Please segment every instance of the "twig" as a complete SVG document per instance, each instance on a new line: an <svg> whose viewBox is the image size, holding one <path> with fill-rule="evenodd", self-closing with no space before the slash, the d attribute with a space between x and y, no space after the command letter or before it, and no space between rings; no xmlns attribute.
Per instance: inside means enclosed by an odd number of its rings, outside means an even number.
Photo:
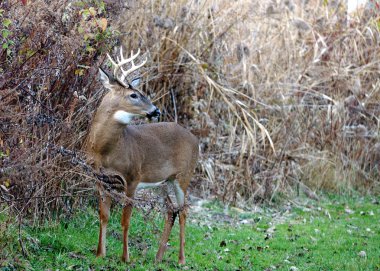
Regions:
<svg viewBox="0 0 380 271"><path fill-rule="evenodd" d="M170 90L170 91L173 104L175 116L175 123L177 123L177 113L176 102L175 98L172 87Z"/></svg>
<svg viewBox="0 0 380 271"><path fill-rule="evenodd" d="M4 200L0 201L0 204L15 202L18 202L33 199L41 199L58 198L75 197L75 196L80 197L90 196L89 194L87 195L78 195L80 196L74 195L62 195L44 196L35 196L27 197L12 199L4 199L3 197L1 198Z"/></svg>
<svg viewBox="0 0 380 271"><path fill-rule="evenodd" d="M19 216L18 222L19 220L18 227L18 240L20 244L23 256L26 258L28 257L28 255L23 243L22 238L21 232L22 220L22 216Z"/></svg>

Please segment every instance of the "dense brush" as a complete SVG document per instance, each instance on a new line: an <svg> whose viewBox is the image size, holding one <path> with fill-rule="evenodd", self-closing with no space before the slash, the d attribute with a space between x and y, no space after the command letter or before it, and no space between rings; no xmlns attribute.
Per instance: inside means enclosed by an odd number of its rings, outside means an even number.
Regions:
<svg viewBox="0 0 380 271"><path fill-rule="evenodd" d="M162 109L164 121L177 121L190 129L200 138L202 155L193 184L194 189L205 196L214 195L226 201L242 204L272 198L280 192L290 195L300 186L309 196L320 190L348 192L355 190L378 193L380 153L379 137L380 95L380 33L376 16L348 20L341 7L325 6L302 7L291 1L264 3L257 1L127 1L122 5L117 1L107 1L106 5L98 1L48 1L39 0L23 5L18 1L3 1L0 6L4 11L0 20L9 19L12 44L1 52L0 107L0 166L1 201L10 200L10 205L38 216L49 215L54 210L70 210L86 201L83 197L92 191L91 178L67 158L50 154L48 143L78 151L82 149L90 122L99 100L104 93L97 79L97 66L109 67L104 52L114 53L111 48L121 44L130 50L141 48L148 61L142 73L144 92Z"/></svg>

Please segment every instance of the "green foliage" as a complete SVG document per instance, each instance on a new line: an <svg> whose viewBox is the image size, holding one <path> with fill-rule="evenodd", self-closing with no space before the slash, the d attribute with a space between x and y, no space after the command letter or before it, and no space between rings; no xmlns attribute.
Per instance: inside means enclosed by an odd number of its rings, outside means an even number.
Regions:
<svg viewBox="0 0 380 271"><path fill-rule="evenodd" d="M8 215L5 215L5 210L0 210L0 270L5 271L22 270L26 268L30 268L30 263L22 256L20 244L18 241L19 238L17 228L17 223L9 218Z"/></svg>
<svg viewBox="0 0 380 271"><path fill-rule="evenodd" d="M80 7L79 13L81 17L80 21L77 23L76 28L77 32L82 36L86 52L91 53L97 50L94 45L111 39L113 35L108 23L105 5L103 1L80 1L75 3L76 6ZM83 73L78 72L77 75L82 75Z"/></svg>
<svg viewBox="0 0 380 271"><path fill-rule="evenodd" d="M288 270L293 266L301 270L379 270L380 264L378 245L380 241L380 227L378 222L380 215L378 203L369 198L352 198L334 197L317 204L308 202L296 205L289 209L264 209L258 213L250 213L234 207L221 209L218 203L208 204L201 213L190 213L187 229L186 250L187 263L185 269L194 270ZM134 212L131 226L130 239L131 263L125 264L119 260L122 251L120 219L120 209L112 214L109 226L107 242L107 257L100 259L95 257L98 233L97 210L87 209L79 212L72 220L37 228L25 227L23 233L29 256L28 263L35 270L57 269L64 270L139 270L180 270L185 268L177 265L179 232L177 222L169 241L170 245L162 263L158 265L154 264L154 258L163 224L162 215L152 212L147 218L139 212ZM2 270L10 270L5 265Z"/></svg>
<svg viewBox="0 0 380 271"><path fill-rule="evenodd" d="M10 156L2 151L0 151L0 158L6 157Z"/></svg>
<svg viewBox="0 0 380 271"><path fill-rule="evenodd" d="M15 43L12 37L13 32L12 34L11 28L12 20L4 16L4 10L0 8L0 19L1 35L2 51L3 49L6 53L7 57L10 57L12 52L12 47L13 47Z"/></svg>

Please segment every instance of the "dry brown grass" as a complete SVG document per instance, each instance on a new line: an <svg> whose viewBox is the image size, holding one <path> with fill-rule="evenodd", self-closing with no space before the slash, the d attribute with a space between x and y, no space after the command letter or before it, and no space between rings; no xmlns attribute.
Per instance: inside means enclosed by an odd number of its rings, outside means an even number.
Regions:
<svg viewBox="0 0 380 271"><path fill-rule="evenodd" d="M78 150L82 147L91 117L103 93L96 79L98 65L106 65L103 51L119 43L129 49L141 48L149 60L142 72L144 90L164 112L163 118L167 121L176 120L193 131L200 139L202 153L193 187L204 196L216 196L226 201L242 204L271 199L281 191L293 196L295 187L302 187L309 196L312 191L324 190L344 192L357 191L379 193L379 173L380 59L378 18L357 21L347 25L338 9L322 6L306 11L298 6L269 4L258 1L129 1L126 9L117 1L107 4L109 31L119 30L107 39L91 42L96 51L85 52L83 38L76 30L78 25L85 24L75 9L69 23L59 24L62 13L69 12L38 1L25 7L10 1L1 4L12 19L21 18L14 26L16 44L11 59L2 54L2 72L7 79L1 82L1 117L0 146L3 154L1 165L8 170L2 173L2 183L9 191L2 191L2 197L41 197L88 194L90 178L63 158L50 156L45 147L47 142ZM53 206L58 209L82 204L82 198L61 198L23 201L19 208L50 213ZM38 53L27 59L22 53L29 47ZM74 73L84 66L82 75ZM16 34L27 37L19 40ZM75 92L87 99L79 99ZM95 15L100 18L106 14Z"/></svg>

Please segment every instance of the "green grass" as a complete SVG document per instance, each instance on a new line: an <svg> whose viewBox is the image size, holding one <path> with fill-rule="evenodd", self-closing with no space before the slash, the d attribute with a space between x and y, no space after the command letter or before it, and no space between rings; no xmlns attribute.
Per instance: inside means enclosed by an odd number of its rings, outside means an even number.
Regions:
<svg viewBox="0 0 380 271"><path fill-rule="evenodd" d="M120 257L122 252L120 218L120 210L114 211L111 216L107 240L107 256L103 258L95 258L95 252L98 235L98 224L97 211L92 209L79 211L73 218L55 225L48 225L36 228L24 227L22 232L24 244L29 255L26 260L14 248L18 246L16 226L10 226L4 239L8 242L8 254L0 251L0 256L9 257L7 261L0 262L1 270L183 270L289 270L293 265L300 270L380 270L380 206L370 198L327 198L319 203L305 201L301 204L290 204L288 208L278 206L274 208L267 207L256 213L250 213L234 208L225 209L219 204L209 203L201 213L190 213L186 230L186 266L178 266L177 261L179 244L178 239L179 232L177 223L173 230L170 241L170 246L161 265L153 264L163 223L162 215L154 213L146 217L136 210L133 214L130 235L130 245L131 261L128 265L121 262ZM15 254L19 260L15 262L10 260ZM365 250L366 256L362 257L357 254ZM5 216L0 216L0 222L5 220Z"/></svg>

